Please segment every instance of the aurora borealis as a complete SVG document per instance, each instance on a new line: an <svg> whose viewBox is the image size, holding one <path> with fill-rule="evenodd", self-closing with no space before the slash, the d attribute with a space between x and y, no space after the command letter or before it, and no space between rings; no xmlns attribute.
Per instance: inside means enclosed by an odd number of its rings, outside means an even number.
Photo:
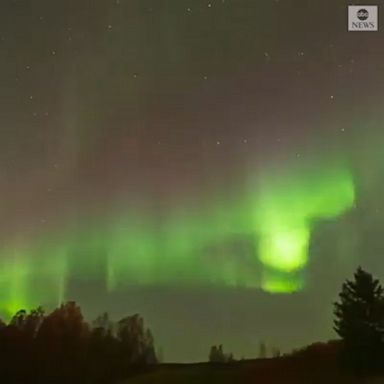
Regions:
<svg viewBox="0 0 384 384"><path fill-rule="evenodd" d="M106 309L114 316L139 311L153 328L167 359L178 361L205 359L208 345L224 343L232 352L253 357L261 339L285 349L330 336L329 307L342 280L360 264L384 277L384 253L382 207L383 180L383 75L382 32L361 34L346 32L346 3L327 0L236 0L96 0L3 0L0 5L0 210L0 313L7 318L20 308L51 307L64 300L77 300L90 319Z"/></svg>
<svg viewBox="0 0 384 384"><path fill-rule="evenodd" d="M223 201L217 206L208 200L206 206L215 208L204 211L197 205L169 210L160 220L140 212L128 211L109 219L110 224L102 229L88 221L52 241L52 235L42 235L37 244L31 243L22 247L3 250L2 280L3 292L9 292L2 297L3 309L11 315L18 308L37 306L43 297L49 304L65 300L67 279L72 269L86 275L92 275L94 269L104 272L105 285L110 292L127 285L169 285L176 284L180 286L209 285L225 287L242 287L261 288L270 293L288 293L303 289L304 282L289 273L305 271L308 258L312 222L317 219L335 218L354 205L354 186L352 177L347 169L339 168L335 160L325 162L319 166L298 167L303 169L283 169L287 177L280 174L259 178L260 187L254 186L245 194L236 197L230 202ZM252 239L256 246L242 251L248 259L237 260L236 254L241 251L225 247L236 237ZM46 292L36 290L37 281L44 281L45 291L48 283L50 287ZM219 197L213 196L214 201L219 201Z"/></svg>

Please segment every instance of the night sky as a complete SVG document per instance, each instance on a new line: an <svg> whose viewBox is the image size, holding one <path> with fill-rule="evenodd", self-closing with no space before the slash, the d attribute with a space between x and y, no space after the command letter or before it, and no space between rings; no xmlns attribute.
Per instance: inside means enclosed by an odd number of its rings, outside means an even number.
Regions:
<svg viewBox="0 0 384 384"><path fill-rule="evenodd" d="M207 359L210 345L221 343L238 357L256 357L260 340L285 350L332 337L332 305L342 281L360 264L384 280L384 203L384 36L382 32L347 32L347 2L331 0L0 0L0 310L6 318L14 311L42 304L49 308L64 300L78 300L89 320L107 309L114 318L139 311L148 322L167 361L193 361Z"/></svg>

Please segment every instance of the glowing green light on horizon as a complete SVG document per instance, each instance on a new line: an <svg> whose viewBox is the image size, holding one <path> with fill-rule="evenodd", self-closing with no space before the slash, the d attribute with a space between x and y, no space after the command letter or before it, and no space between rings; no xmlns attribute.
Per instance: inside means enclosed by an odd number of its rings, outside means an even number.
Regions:
<svg viewBox="0 0 384 384"><path fill-rule="evenodd" d="M225 198L218 194L195 200L188 206L174 205L160 218L153 212L137 209L119 209L110 216L92 222L88 220L55 234L43 236L33 243L22 246L8 247L0 251L0 309L8 314L22 308L26 309L48 303L55 305L65 300L68 281L72 278L102 281L110 292L132 285L141 286L193 286L243 288L261 288L266 291L276 293L288 293L303 289L306 276L297 273L305 270L309 257L308 252L314 223L319 220L336 218L354 205L355 190L352 176L348 168L336 160L329 163L322 162L308 169L289 167L280 173L267 172L249 187L239 188L235 197ZM257 248L248 246L252 241Z"/></svg>
<svg viewBox="0 0 384 384"><path fill-rule="evenodd" d="M3 249L0 260L0 311L5 318L9 318L19 310L23 309L27 310L42 305L57 305L63 301L65 296L66 270L66 255L61 248L50 248L44 249L40 247L30 249L29 247L15 247L15 249Z"/></svg>

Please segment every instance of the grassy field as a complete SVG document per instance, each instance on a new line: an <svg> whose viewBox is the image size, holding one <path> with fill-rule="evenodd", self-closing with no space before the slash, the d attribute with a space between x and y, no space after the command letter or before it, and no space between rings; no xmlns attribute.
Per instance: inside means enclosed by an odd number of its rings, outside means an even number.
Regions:
<svg viewBox="0 0 384 384"><path fill-rule="evenodd" d="M241 367L235 365L217 366L212 366L208 364L163 364L147 373L141 374L134 378L126 382L129 383L139 384L160 383L165 383L169 384L180 383L202 383L200 384L209 383L235 383L244 382L238 380L245 374L245 370Z"/></svg>
<svg viewBox="0 0 384 384"><path fill-rule="evenodd" d="M251 360L238 362L229 364L211 364L207 363L195 364L162 364L148 372L144 373L124 382L124 384L195 384L212 384L216 383L225 384L238 384L245 383L268 384L277 384L281 383L288 384L348 384L361 383L364 381L353 378L345 373L340 372L333 363L322 361L308 361L299 358L283 357L284 358ZM376 383L384 383L384 378L383 381L373 381Z"/></svg>

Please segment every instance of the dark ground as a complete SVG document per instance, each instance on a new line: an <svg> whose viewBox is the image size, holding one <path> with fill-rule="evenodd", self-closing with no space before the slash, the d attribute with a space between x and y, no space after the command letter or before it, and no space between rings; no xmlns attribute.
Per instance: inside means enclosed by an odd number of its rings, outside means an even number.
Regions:
<svg viewBox="0 0 384 384"><path fill-rule="evenodd" d="M193 364L162 364L148 372L141 374L122 383L127 384L131 383L136 384L180 384L211 384L215 383L226 384L239 384L246 383L269 384L277 384L281 383L288 384L334 384L353 384L357 383L384 384L384 379L366 380L354 378L350 375L339 370L332 362L318 361L307 361L301 358L289 357L280 357L282 358L250 360L242 361L229 364L211 364L207 363Z"/></svg>

